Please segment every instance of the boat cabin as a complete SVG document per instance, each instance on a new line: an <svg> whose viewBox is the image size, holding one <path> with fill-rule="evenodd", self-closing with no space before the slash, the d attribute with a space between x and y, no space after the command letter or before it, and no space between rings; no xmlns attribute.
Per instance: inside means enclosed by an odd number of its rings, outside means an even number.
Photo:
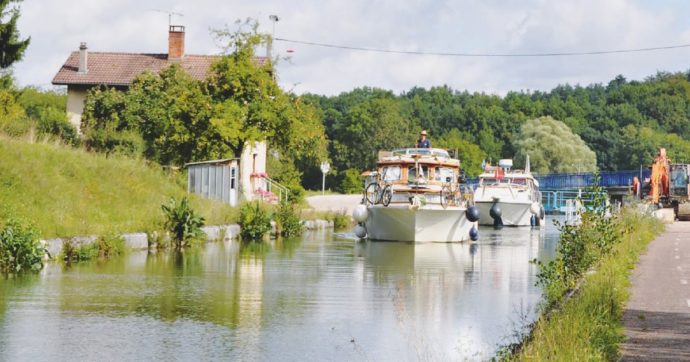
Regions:
<svg viewBox="0 0 690 362"><path fill-rule="evenodd" d="M404 148L391 151L380 151L377 165L377 173L382 181L397 186L394 190L405 190L411 192L422 191L430 189L438 189L445 184L456 184L460 175L460 164L459 160L452 158L447 150L435 149Z"/></svg>
<svg viewBox="0 0 690 362"><path fill-rule="evenodd" d="M479 177L479 182L478 187L504 188L509 189L512 194L513 189L519 193L526 192L529 200L537 201L541 201L541 195L539 191L539 183L528 170L512 170L513 163L511 159L501 159L498 166L485 165L484 172Z"/></svg>

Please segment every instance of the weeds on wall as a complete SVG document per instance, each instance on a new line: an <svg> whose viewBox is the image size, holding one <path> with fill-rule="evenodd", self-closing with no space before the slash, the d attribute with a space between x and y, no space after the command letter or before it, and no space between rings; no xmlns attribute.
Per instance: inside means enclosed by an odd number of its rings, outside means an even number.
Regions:
<svg viewBox="0 0 690 362"><path fill-rule="evenodd" d="M271 218L270 211L258 201L253 201L242 204L240 208L240 213L239 224L241 228L241 238L244 240L253 240L255 241L262 240L266 234L270 232L271 228Z"/></svg>
<svg viewBox="0 0 690 362"><path fill-rule="evenodd" d="M4 224L0 230L0 272L6 276L11 274L14 275L26 272L35 272L40 271L43 267L43 257L45 254L45 249L41 244L39 240L39 233L30 225L16 219L10 219Z"/></svg>
<svg viewBox="0 0 690 362"><path fill-rule="evenodd" d="M62 256L61 258L66 264L70 264L95 259L108 259L125 254L126 250L125 240L120 236L113 234L108 234L97 238L94 242L88 243L81 243L76 239L68 239L63 242Z"/></svg>
<svg viewBox="0 0 690 362"><path fill-rule="evenodd" d="M351 217L348 215L346 210L342 210L342 211L330 213L327 217L327 221L328 220L333 222L334 230L341 230L350 227L353 223Z"/></svg>
<svg viewBox="0 0 690 362"><path fill-rule="evenodd" d="M294 237L302 234L303 228L300 215L295 209L295 205L287 201L282 201L278 207L274 215L277 233L281 236L286 237Z"/></svg>

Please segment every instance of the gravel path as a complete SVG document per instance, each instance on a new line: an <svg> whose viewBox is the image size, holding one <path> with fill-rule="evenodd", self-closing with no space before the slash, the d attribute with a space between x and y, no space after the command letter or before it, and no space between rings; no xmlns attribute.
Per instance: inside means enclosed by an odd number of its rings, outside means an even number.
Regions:
<svg viewBox="0 0 690 362"><path fill-rule="evenodd" d="M311 208L315 209L317 211L340 211L345 210L349 216L352 212L353 208L361 202L362 198L362 194L356 194L352 195L336 195L314 196L306 197L307 201Z"/></svg>
<svg viewBox="0 0 690 362"><path fill-rule="evenodd" d="M628 339L622 346L622 361L690 361L690 222L677 222L666 226L667 230L650 244L646 254L642 255L632 277L631 297L624 313L625 332Z"/></svg>

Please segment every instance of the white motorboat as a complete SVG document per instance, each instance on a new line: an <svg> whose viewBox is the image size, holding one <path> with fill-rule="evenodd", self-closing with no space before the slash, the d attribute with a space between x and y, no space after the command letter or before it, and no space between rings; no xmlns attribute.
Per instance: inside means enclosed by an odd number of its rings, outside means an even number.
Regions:
<svg viewBox="0 0 690 362"><path fill-rule="evenodd" d="M448 151L440 149L429 149L407 148L389 152L385 151L379 152L376 171L370 174L365 189L363 203L355 208L353 215L354 219L359 222L355 230L358 237L379 240L423 242L454 242L477 239L479 214L477 208L473 206L471 190L462 191L460 184L460 162L449 155Z"/></svg>
<svg viewBox="0 0 690 362"><path fill-rule="evenodd" d="M513 164L511 159L500 160L498 166L486 166L484 172L479 177L479 184L474 192L474 201L480 212L480 225L509 226L538 226L543 225L544 211L541 201L541 195L539 191L539 183L530 172L529 156L527 157L525 170L511 170Z"/></svg>

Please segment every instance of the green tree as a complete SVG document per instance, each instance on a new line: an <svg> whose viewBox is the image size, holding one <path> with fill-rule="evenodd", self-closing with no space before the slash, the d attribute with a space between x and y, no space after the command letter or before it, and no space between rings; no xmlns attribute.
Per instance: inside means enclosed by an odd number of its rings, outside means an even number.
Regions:
<svg viewBox="0 0 690 362"><path fill-rule="evenodd" d="M16 92L10 89L0 89L0 131L11 136L18 136L23 135L28 132L31 126L27 119L24 109L18 101L16 96Z"/></svg>
<svg viewBox="0 0 690 362"><path fill-rule="evenodd" d="M338 170L354 169L361 170L369 169L375 166L378 150L389 150L401 147L411 147L415 144L419 127L412 122L403 118L398 101L391 97L369 99L349 110L340 124L333 145L332 155L335 166Z"/></svg>
<svg viewBox="0 0 690 362"><path fill-rule="evenodd" d="M453 149L458 151L458 157L461 162L461 168L465 171L468 176L478 176L482 171L482 162L486 159L486 155L479 146L469 141L467 136L460 133L458 129L453 129L435 143L439 147L449 149Z"/></svg>
<svg viewBox="0 0 690 362"><path fill-rule="evenodd" d="M159 75L145 73L137 77L125 98L126 107L123 116L123 125L129 129L137 130L145 143L144 156L165 165L182 165L187 162L216 158L234 157L221 142L217 142L211 122L213 114L212 98L205 92L203 83L194 79L178 65L174 65L161 71Z"/></svg>
<svg viewBox="0 0 690 362"><path fill-rule="evenodd" d="M143 142L136 125L128 122L125 116L126 96L122 91L102 87L90 90L87 96L82 117L82 139L87 150L99 152L123 154L133 156L140 156L143 151Z"/></svg>
<svg viewBox="0 0 690 362"><path fill-rule="evenodd" d="M567 125L550 117L542 117L527 121L521 128L515 139L516 163L523 163L526 156L530 157L532 170L540 173L586 171L596 171L596 155L582 140L579 136L573 134Z"/></svg>
<svg viewBox="0 0 690 362"><path fill-rule="evenodd" d="M26 49L30 42L30 37L21 41L17 27L17 21L20 15L18 7L7 8L13 2L18 2L18 0L0 0L0 69L8 68L14 63L21 60Z"/></svg>

